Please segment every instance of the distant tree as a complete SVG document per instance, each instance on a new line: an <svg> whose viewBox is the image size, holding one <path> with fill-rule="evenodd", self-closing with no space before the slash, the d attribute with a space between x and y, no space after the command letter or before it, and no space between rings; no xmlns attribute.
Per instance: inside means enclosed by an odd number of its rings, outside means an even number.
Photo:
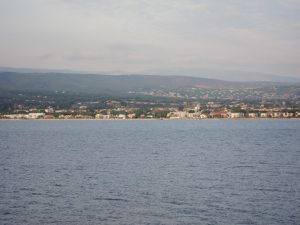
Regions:
<svg viewBox="0 0 300 225"><path fill-rule="evenodd" d="M161 111L155 112L155 118L166 118L168 114L170 111L166 110L167 111Z"/></svg>
<svg viewBox="0 0 300 225"><path fill-rule="evenodd" d="M126 115L129 114L125 111L121 110L117 111L118 110L113 110L112 109L111 114L115 116L116 115L124 114Z"/></svg>
<svg viewBox="0 0 300 225"><path fill-rule="evenodd" d="M149 112L151 111L149 109L145 109L141 108L142 109L138 109L134 111L135 114L138 119L139 117L140 119L141 115L145 115Z"/></svg>
<svg viewBox="0 0 300 225"><path fill-rule="evenodd" d="M108 114L107 110L104 110L100 111L101 114L106 115Z"/></svg>

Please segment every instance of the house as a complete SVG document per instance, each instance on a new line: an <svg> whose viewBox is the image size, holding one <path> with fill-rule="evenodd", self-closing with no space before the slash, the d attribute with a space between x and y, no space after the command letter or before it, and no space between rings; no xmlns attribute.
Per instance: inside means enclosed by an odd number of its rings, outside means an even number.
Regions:
<svg viewBox="0 0 300 225"><path fill-rule="evenodd" d="M232 113L233 112L229 113L229 117L232 118L243 118L245 116L244 113L240 112L234 112Z"/></svg>
<svg viewBox="0 0 300 225"><path fill-rule="evenodd" d="M27 115L25 114L6 114L8 115L3 115L3 118L10 119L26 119L27 117Z"/></svg>
<svg viewBox="0 0 300 225"><path fill-rule="evenodd" d="M200 116L200 112L195 112L193 113L189 113L185 114L187 115L187 118L194 119L198 119Z"/></svg>
<svg viewBox="0 0 300 225"><path fill-rule="evenodd" d="M260 115L261 118L268 118L269 117L269 113L265 112L261 112Z"/></svg>
<svg viewBox="0 0 300 225"><path fill-rule="evenodd" d="M187 114L186 112L182 111L174 111L176 112L172 112L168 113L167 117L169 117L171 119L179 119L186 118Z"/></svg>
<svg viewBox="0 0 300 225"><path fill-rule="evenodd" d="M282 117L282 113L280 112L273 112L270 114L272 118L278 118Z"/></svg>
<svg viewBox="0 0 300 225"><path fill-rule="evenodd" d="M200 119L207 119L207 115L205 114L200 114Z"/></svg>
<svg viewBox="0 0 300 225"><path fill-rule="evenodd" d="M29 113L28 115L28 119L39 119L44 117L45 115L45 113Z"/></svg>
<svg viewBox="0 0 300 225"><path fill-rule="evenodd" d="M127 115L129 119L135 119L136 118L136 114L135 113L131 113Z"/></svg>
<svg viewBox="0 0 300 225"><path fill-rule="evenodd" d="M257 118L258 117L258 113L248 113L247 116L249 118Z"/></svg>
<svg viewBox="0 0 300 225"><path fill-rule="evenodd" d="M126 119L126 115L124 114L119 114L117 118L120 119Z"/></svg>
<svg viewBox="0 0 300 225"><path fill-rule="evenodd" d="M211 112L209 115L209 117L214 118L228 118L228 113L224 111L220 111L216 112Z"/></svg>
<svg viewBox="0 0 300 225"><path fill-rule="evenodd" d="M290 118L294 116L294 113L288 112L283 112L282 115L282 117L286 118Z"/></svg>
<svg viewBox="0 0 300 225"><path fill-rule="evenodd" d="M95 117L95 119L103 119L104 115L102 114L96 114Z"/></svg>
<svg viewBox="0 0 300 225"><path fill-rule="evenodd" d="M54 113L54 109L52 107L48 107L50 108L45 109L45 113Z"/></svg>
<svg viewBox="0 0 300 225"><path fill-rule="evenodd" d="M50 114L49 115L45 115L44 118L45 119L55 119L55 116Z"/></svg>

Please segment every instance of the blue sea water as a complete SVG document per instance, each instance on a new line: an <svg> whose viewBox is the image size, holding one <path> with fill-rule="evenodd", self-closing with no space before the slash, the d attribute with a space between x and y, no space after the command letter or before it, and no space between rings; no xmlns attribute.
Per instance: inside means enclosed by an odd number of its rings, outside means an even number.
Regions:
<svg viewBox="0 0 300 225"><path fill-rule="evenodd" d="M286 224L300 224L300 120L250 120L156 121L0 121L0 224L172 224L263 224L267 225Z"/></svg>

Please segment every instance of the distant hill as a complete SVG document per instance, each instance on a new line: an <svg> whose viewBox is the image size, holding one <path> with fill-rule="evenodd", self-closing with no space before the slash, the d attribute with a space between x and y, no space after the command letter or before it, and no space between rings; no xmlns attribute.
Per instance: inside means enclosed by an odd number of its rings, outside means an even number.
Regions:
<svg viewBox="0 0 300 225"><path fill-rule="evenodd" d="M117 76L113 75L76 74L62 73L27 73L5 72L0 72L0 90L5 91L28 91L32 92L49 91L51 92L56 91L63 91L75 93L85 93L96 94L107 93L126 93L130 91L156 89L174 89L198 87L201 88L227 88L242 85L239 83L222 81L220 80L180 76L162 76L140 75L121 75Z"/></svg>
<svg viewBox="0 0 300 225"><path fill-rule="evenodd" d="M264 82L233 82L195 77L179 76L135 75L108 75L59 73L28 73L6 72L0 72L0 96L6 93L17 92L21 92L42 93L46 92L50 93L57 92L63 92L71 94L113 95L121 96L130 92L140 92L152 90L182 90L194 88L209 89L248 88L262 88L274 85L284 85L284 83Z"/></svg>
<svg viewBox="0 0 300 225"><path fill-rule="evenodd" d="M300 83L300 78L289 76L283 76L272 74L244 71L239 71L231 70L233 71L214 70L210 70L194 71L190 69L185 70L174 70L162 71L158 74L164 76L173 75L178 75L184 77L196 77L234 82L274 82L287 83L285 82L294 83ZM35 74L33 73L42 74L48 74L52 73L63 74L94 74L117 75L121 75L132 74L124 71L86 71L63 69L46 69L28 68L0 67L0 72L9 72L22 73ZM157 72L153 71L144 71L134 75L145 74L157 74Z"/></svg>
<svg viewBox="0 0 300 225"><path fill-rule="evenodd" d="M289 76L282 76L271 74L253 72L239 71L220 71L212 72L214 71L209 71L205 74L208 74L216 79L227 80L225 81L245 82L280 82L287 83L285 82L294 83L300 83L300 78L293 77Z"/></svg>

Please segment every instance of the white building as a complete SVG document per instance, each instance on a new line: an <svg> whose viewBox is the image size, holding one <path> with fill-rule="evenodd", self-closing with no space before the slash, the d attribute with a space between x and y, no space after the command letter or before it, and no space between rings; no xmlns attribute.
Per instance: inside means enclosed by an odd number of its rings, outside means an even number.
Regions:
<svg viewBox="0 0 300 225"><path fill-rule="evenodd" d="M129 115L128 113L128 118L131 119L132 119L136 118L136 114L134 113L130 113Z"/></svg>
<svg viewBox="0 0 300 225"><path fill-rule="evenodd" d="M45 115L45 113L29 113L28 115L28 119L36 119L43 118Z"/></svg>
<svg viewBox="0 0 300 225"><path fill-rule="evenodd" d="M258 113L248 113L248 118L257 118L258 117Z"/></svg>
<svg viewBox="0 0 300 225"><path fill-rule="evenodd" d="M45 113L54 113L54 109L50 107L46 109L45 108Z"/></svg>
<svg viewBox="0 0 300 225"><path fill-rule="evenodd" d="M8 114L3 116L5 117L3 118L12 119L26 119L27 117L27 115L25 114Z"/></svg>
<svg viewBox="0 0 300 225"><path fill-rule="evenodd" d="M280 112L272 112L271 115L272 118L278 118L282 117L282 113Z"/></svg>
<svg viewBox="0 0 300 225"><path fill-rule="evenodd" d="M268 118L269 114L266 112L261 112L260 115L261 118Z"/></svg>
<svg viewBox="0 0 300 225"><path fill-rule="evenodd" d="M293 117L295 115L293 113L289 112L283 112L282 115L282 117L287 118Z"/></svg>
<svg viewBox="0 0 300 225"><path fill-rule="evenodd" d="M96 114L95 117L95 119L103 119L104 114L103 116L103 114Z"/></svg>
<svg viewBox="0 0 300 225"><path fill-rule="evenodd" d="M118 117L118 119L126 119L126 115L124 114L119 114Z"/></svg>
<svg viewBox="0 0 300 225"><path fill-rule="evenodd" d="M233 112L229 113L229 117L232 118L243 118L244 117L244 113L238 112L231 113Z"/></svg>
<svg viewBox="0 0 300 225"><path fill-rule="evenodd" d="M201 109L200 103L199 105L198 103L195 107L195 112L199 112Z"/></svg>
<svg viewBox="0 0 300 225"><path fill-rule="evenodd" d="M175 111L177 112L172 112L167 115L167 117L169 117L171 119L182 119L187 117L187 112L181 111Z"/></svg>
<svg viewBox="0 0 300 225"><path fill-rule="evenodd" d="M200 114L200 119L207 119L207 115L205 114Z"/></svg>

